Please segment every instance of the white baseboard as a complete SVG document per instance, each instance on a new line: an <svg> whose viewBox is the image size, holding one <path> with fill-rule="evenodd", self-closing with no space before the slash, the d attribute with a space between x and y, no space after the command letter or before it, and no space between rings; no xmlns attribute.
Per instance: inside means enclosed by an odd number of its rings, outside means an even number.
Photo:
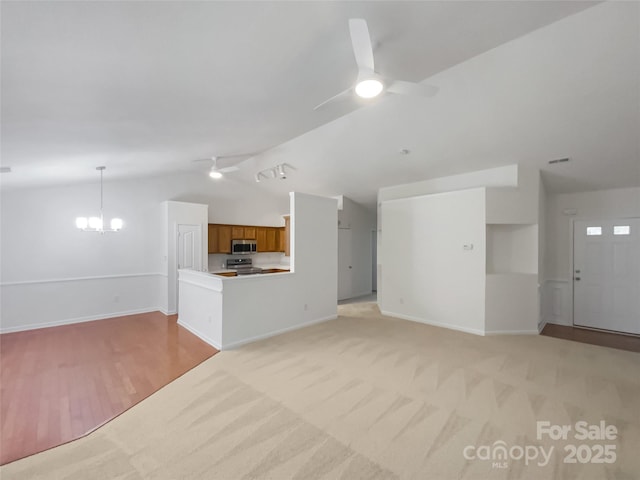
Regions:
<svg viewBox="0 0 640 480"><path fill-rule="evenodd" d="M393 312L385 311L381 311L382 314L388 316L402 319L416 322L438 327L450 329L472 334L484 336L486 331L475 329L437 322L427 320L423 318Z"/></svg>
<svg viewBox="0 0 640 480"><path fill-rule="evenodd" d="M289 332L327 321L336 319L338 315L332 315L314 320L281 329L256 336L230 343L223 343L223 347L219 350L227 350L239 347L243 345Z"/></svg>
<svg viewBox="0 0 640 480"><path fill-rule="evenodd" d="M546 325L547 323L546 319L543 318L539 324L538 325L538 334L540 334Z"/></svg>
<svg viewBox="0 0 640 480"><path fill-rule="evenodd" d="M198 330L180 321L180 318L178 318L177 324L184 328L204 341L215 348L221 352L222 348L220 344Z"/></svg>
<svg viewBox="0 0 640 480"><path fill-rule="evenodd" d="M80 317L43 323L22 325L14 327L4 328L0 328L0 334L9 333L61 326L87 322L108 319L118 317L159 311L158 308L148 308L144 309L141 309L117 312L92 316Z"/></svg>
<svg viewBox="0 0 640 480"><path fill-rule="evenodd" d="M485 336L498 335L539 335L540 330L503 330L485 331Z"/></svg>

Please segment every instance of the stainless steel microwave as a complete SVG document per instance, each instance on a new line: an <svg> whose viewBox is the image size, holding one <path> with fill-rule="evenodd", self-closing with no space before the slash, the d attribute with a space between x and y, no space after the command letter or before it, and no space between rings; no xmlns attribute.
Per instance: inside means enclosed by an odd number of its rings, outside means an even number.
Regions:
<svg viewBox="0 0 640 480"><path fill-rule="evenodd" d="M257 244L256 240L246 239L235 239L237 240L232 240L231 251L232 254L248 254L257 253Z"/></svg>

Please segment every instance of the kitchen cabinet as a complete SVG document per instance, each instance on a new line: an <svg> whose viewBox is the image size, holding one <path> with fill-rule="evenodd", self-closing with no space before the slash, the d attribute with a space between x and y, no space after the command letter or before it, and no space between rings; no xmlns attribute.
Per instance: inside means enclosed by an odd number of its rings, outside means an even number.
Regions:
<svg viewBox="0 0 640 480"><path fill-rule="evenodd" d="M208 253L218 253L218 225L208 224Z"/></svg>
<svg viewBox="0 0 640 480"><path fill-rule="evenodd" d="M208 224L208 253L231 253L231 239L232 231L231 226L226 225Z"/></svg>
<svg viewBox="0 0 640 480"><path fill-rule="evenodd" d="M277 229L273 227L266 227L266 250L264 251L271 252L277 252L277 243L276 245L277 237Z"/></svg>
<svg viewBox="0 0 640 480"><path fill-rule="evenodd" d="M277 243L277 249L280 253L285 251L286 242L285 235L285 231L284 227L280 227L282 228L279 228L277 234L278 234Z"/></svg>
<svg viewBox="0 0 640 480"><path fill-rule="evenodd" d="M221 253L231 254L231 240L242 239L255 239L257 243L257 252L281 252L285 251L285 239L283 235L284 227L270 227L216 224L208 224L208 253L212 254Z"/></svg>
<svg viewBox="0 0 640 480"><path fill-rule="evenodd" d="M221 225L218 232L218 249L219 253L231 253L231 226Z"/></svg>
<svg viewBox="0 0 640 480"><path fill-rule="evenodd" d="M266 231L266 227L256 227L256 231L257 251L259 252L263 252L267 251Z"/></svg>
<svg viewBox="0 0 640 480"><path fill-rule="evenodd" d="M232 226L231 229L231 239L245 239L245 227L241 226Z"/></svg>
<svg viewBox="0 0 640 480"><path fill-rule="evenodd" d="M284 233L284 246L283 250L286 257L290 256L290 216L285 214L284 218L285 222Z"/></svg>

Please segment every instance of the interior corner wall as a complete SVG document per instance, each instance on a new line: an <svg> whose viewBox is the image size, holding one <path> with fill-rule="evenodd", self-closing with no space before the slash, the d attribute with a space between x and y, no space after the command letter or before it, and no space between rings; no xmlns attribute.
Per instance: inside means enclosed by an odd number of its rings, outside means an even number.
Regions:
<svg viewBox="0 0 640 480"><path fill-rule="evenodd" d="M543 291L543 310L546 322L563 325L573 325L572 247L573 225L574 220L595 220L609 218L640 218L640 187L562 194L548 193L546 202L545 257Z"/></svg>
<svg viewBox="0 0 640 480"><path fill-rule="evenodd" d="M104 208L106 217L118 216L125 221L124 228L120 232L102 235L78 230L74 222L76 217L94 214L99 207L99 182L64 186L15 189L1 189L0 194L0 230L2 234L0 276L0 332L24 330L157 310L167 312L166 234L167 230L161 205L163 201L170 200L205 204L209 206L209 221L275 224L281 221L281 213L288 211L288 195L274 196L252 186L241 185L230 181L213 182L206 174L184 174L113 182L106 177L104 184Z"/></svg>
<svg viewBox="0 0 640 480"><path fill-rule="evenodd" d="M544 290L544 281L546 277L546 261L547 249L546 240L547 218L546 206L547 200L547 193L543 177L541 176L539 181L538 212L538 277L537 281L538 295L538 330L541 331L546 321L544 301L544 297L546 293Z"/></svg>
<svg viewBox="0 0 640 480"><path fill-rule="evenodd" d="M487 215L486 220L487 224L538 224L538 219L540 184L540 170L518 166L518 180L516 186L503 188L499 187L487 189Z"/></svg>
<svg viewBox="0 0 640 480"><path fill-rule="evenodd" d="M384 187L378 191L377 200L377 243L378 247L377 264L377 287L379 298L384 287L382 280L384 269L380 247L383 242L381 206L383 202L426 195L487 187L517 187L519 178L519 167L516 163L505 166L430 179L406 184Z"/></svg>
<svg viewBox="0 0 640 480"><path fill-rule="evenodd" d="M478 334L484 334L485 290L485 188L478 188L381 202L381 242L379 253L383 268L378 300L382 312L397 317Z"/></svg>
<svg viewBox="0 0 640 480"><path fill-rule="evenodd" d="M350 230L350 240L349 245L341 245L339 241L339 248L349 248L348 252L338 252L338 258L348 258L352 269L338 268L339 282L343 282L349 287L349 291L344 298L352 298L370 294L372 290L372 257L373 253L372 234L376 227L376 219L375 214L361 205L346 197L342 197L343 209L338 211L338 220L341 229ZM340 278L341 275L349 275L348 279Z"/></svg>
<svg viewBox="0 0 640 480"><path fill-rule="evenodd" d="M291 193L291 223L293 272L275 275L269 277L261 276L223 281L223 303L222 348L227 349L262 338L325 320L336 318L337 314L337 203L335 199L297 193Z"/></svg>

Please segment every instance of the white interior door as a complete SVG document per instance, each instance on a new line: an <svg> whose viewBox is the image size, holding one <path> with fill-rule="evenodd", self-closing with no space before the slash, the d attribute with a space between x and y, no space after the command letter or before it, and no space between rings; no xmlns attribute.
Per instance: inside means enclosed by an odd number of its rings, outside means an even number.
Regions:
<svg viewBox="0 0 640 480"><path fill-rule="evenodd" d="M201 270L202 262L201 225L188 225L180 224L178 227L178 252L177 265L178 269L184 269Z"/></svg>
<svg viewBox="0 0 640 480"><path fill-rule="evenodd" d="M353 259L352 246L351 229L338 229L338 300L344 300L352 297L353 283L353 270L352 263Z"/></svg>
<svg viewBox="0 0 640 480"><path fill-rule="evenodd" d="M640 219L616 219L598 221L575 221L574 226L574 270L573 274L574 296L574 325L640 334Z"/></svg>

